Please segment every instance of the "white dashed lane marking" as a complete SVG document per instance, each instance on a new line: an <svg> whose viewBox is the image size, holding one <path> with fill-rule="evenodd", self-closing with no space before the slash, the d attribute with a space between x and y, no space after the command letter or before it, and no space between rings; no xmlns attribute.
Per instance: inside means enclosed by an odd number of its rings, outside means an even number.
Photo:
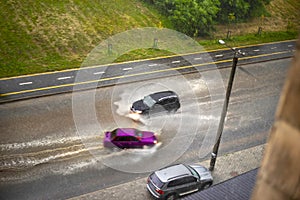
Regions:
<svg viewBox="0 0 300 200"><path fill-rule="evenodd" d="M133 67L129 67L127 68L123 68L124 71L131 70L132 68Z"/></svg>
<svg viewBox="0 0 300 200"><path fill-rule="evenodd" d="M223 57L223 55L221 54L217 55L214 56L217 58Z"/></svg>
<svg viewBox="0 0 300 200"><path fill-rule="evenodd" d="M172 64L179 63L180 63L180 60L176 60L178 61L172 61Z"/></svg>
<svg viewBox="0 0 300 200"><path fill-rule="evenodd" d="M92 74L96 75L100 74L104 74L106 72L100 71L102 72L95 72Z"/></svg>
<svg viewBox="0 0 300 200"><path fill-rule="evenodd" d="M67 76L65 77L60 77L56 79L58 80L63 80L72 78L72 76Z"/></svg>
<svg viewBox="0 0 300 200"><path fill-rule="evenodd" d="M202 57L196 57L198 58L194 58L194 60L202 60Z"/></svg>
<svg viewBox="0 0 300 200"><path fill-rule="evenodd" d="M147 66L151 67L156 66L159 64L150 64Z"/></svg>
<svg viewBox="0 0 300 200"><path fill-rule="evenodd" d="M261 51L258 49L254 49L256 50L252 50L255 52Z"/></svg>
<svg viewBox="0 0 300 200"><path fill-rule="evenodd" d="M34 83L32 82L22 82L24 83L19 83L19 85L22 85L20 86L24 85L28 85Z"/></svg>

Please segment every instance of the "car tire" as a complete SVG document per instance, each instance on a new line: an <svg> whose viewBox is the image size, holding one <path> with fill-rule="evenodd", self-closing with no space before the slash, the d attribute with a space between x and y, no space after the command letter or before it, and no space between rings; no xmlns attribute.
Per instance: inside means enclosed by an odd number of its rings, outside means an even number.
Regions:
<svg viewBox="0 0 300 200"><path fill-rule="evenodd" d="M117 147L112 147L112 151L115 152L119 152L121 150Z"/></svg>
<svg viewBox="0 0 300 200"><path fill-rule="evenodd" d="M167 111L169 112L167 113L174 114L177 112L177 109L173 109L169 111Z"/></svg>
<svg viewBox="0 0 300 200"><path fill-rule="evenodd" d="M166 199L167 200L173 200L177 199L177 195L175 194L171 194L167 196Z"/></svg>
<svg viewBox="0 0 300 200"><path fill-rule="evenodd" d="M212 184L212 182L209 182L205 184L202 188L202 189L206 189L210 187Z"/></svg>

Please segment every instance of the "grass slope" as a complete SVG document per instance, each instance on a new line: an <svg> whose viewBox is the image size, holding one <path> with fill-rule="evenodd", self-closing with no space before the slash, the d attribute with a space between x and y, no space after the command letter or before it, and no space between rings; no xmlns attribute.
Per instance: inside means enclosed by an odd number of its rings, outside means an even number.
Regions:
<svg viewBox="0 0 300 200"><path fill-rule="evenodd" d="M164 17L158 14L156 10L146 5L139 0L65 0L61 1L49 0L8 0L0 2L0 78L5 77L79 67L81 63L90 51L102 41L115 34L139 27L157 27L161 25L164 27L171 27L170 22ZM230 42L233 46L290 39L296 38L300 25L300 0L272 0L267 9L270 15L261 19L254 19L248 23L237 24L231 27L233 37ZM211 40L196 39L207 49L221 48L215 39L225 38L228 29L227 25L219 25L216 32ZM167 52L152 50L135 51L122 56L116 61L124 61L130 59L138 59L159 56ZM263 27L263 34L259 37L255 36L259 25Z"/></svg>
<svg viewBox="0 0 300 200"><path fill-rule="evenodd" d="M8 0L0 2L0 50L0 77L4 77L25 74L65 69L66 68L79 67L85 56L100 42L112 35L128 30L139 27L153 27L158 26L161 22L162 17L157 12L146 7L138 0L65 0L61 1L49 0Z"/></svg>

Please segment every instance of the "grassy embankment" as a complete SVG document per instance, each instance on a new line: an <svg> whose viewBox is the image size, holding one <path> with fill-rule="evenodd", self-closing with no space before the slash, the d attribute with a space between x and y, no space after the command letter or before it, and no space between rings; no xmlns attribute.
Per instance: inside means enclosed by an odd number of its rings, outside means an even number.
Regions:
<svg viewBox="0 0 300 200"><path fill-rule="evenodd" d="M3 1L0 5L0 34L1 38L0 43L0 77L4 77L64 69L78 67L90 51L102 41L115 34L138 27L149 27L158 26L161 21L165 25L163 18L155 10L150 10L146 7L138 0L85 0L81 1L73 0L58 1L48 0L41 1L29 0L9 0Z"/></svg>
<svg viewBox="0 0 300 200"><path fill-rule="evenodd" d="M8 0L0 4L0 34L1 38L0 43L0 77L5 77L79 67L82 62L89 52L102 41L113 35L132 29L140 27L157 27L161 24L164 27L171 28L170 23L153 9L146 6L138 0L103 0L99 1L95 0L73 1L72 0L60 1L45 0L41 2L32 0ZM299 18L300 2L297 0L273 0L268 9L270 16L260 19L254 19L248 23L235 25L230 28L233 34L228 42L234 46L292 39L297 37L300 25ZM167 53L153 49L147 50L143 49L119 57L117 61L121 61L146 58L160 56ZM211 40L196 38L206 49L220 48L216 41L220 38L225 38L228 27L220 25ZM256 35L259 24L264 30L260 36Z"/></svg>

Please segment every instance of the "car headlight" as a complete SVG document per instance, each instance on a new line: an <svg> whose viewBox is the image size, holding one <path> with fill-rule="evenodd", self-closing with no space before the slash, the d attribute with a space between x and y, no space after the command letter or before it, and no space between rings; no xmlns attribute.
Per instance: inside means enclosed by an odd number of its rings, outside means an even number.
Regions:
<svg viewBox="0 0 300 200"><path fill-rule="evenodd" d="M137 114L141 114L143 112L139 110L135 110L135 111Z"/></svg>
<svg viewBox="0 0 300 200"><path fill-rule="evenodd" d="M135 108L131 108L131 111L137 114L141 114L142 112L142 111L134 109Z"/></svg>
<svg viewBox="0 0 300 200"><path fill-rule="evenodd" d="M142 114L142 111L141 110L137 110L133 108L135 107L131 107L130 110L131 112L139 114Z"/></svg>

